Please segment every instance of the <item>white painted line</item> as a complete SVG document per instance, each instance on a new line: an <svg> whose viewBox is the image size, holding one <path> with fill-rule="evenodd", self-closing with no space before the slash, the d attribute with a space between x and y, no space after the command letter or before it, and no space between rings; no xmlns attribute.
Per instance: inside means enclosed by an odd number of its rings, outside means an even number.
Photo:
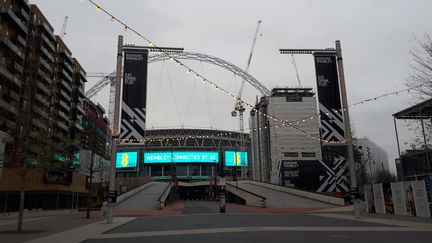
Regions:
<svg viewBox="0 0 432 243"><path fill-rule="evenodd" d="M380 224L391 225L402 227L409 227L424 228L430 230L432 230L432 224L406 221L398 220L387 219L371 218L365 218L355 219L353 215L337 214L325 213L319 214L308 214L315 216L331 218L348 220L361 222L374 223Z"/></svg>
<svg viewBox="0 0 432 243"><path fill-rule="evenodd" d="M49 219L59 217L61 216L43 216L44 217L27 218L29 219L24 218L24 223L27 222L35 221L40 220ZM17 219L15 218L16 219L0 220L0 226L8 225L12 224L16 224L17 223Z"/></svg>
<svg viewBox="0 0 432 243"><path fill-rule="evenodd" d="M35 239L27 242L34 243L59 242L66 243L73 243L80 242L84 241L88 239L97 237L103 233L108 231L112 229L136 219L135 217L115 217L113 224L107 224L105 220L101 221L91 224L65 231L50 235Z"/></svg>
<svg viewBox="0 0 432 243"><path fill-rule="evenodd" d="M100 235L96 238L92 238L95 239L123 238L144 237L165 236L182 235L210 234L219 233L228 233L251 232L279 231L293 231L324 232L372 232L370 231L379 232L425 232L432 231L432 229L416 228L385 227L232 227L230 228L220 228L198 229L179 230L159 231L140 232L122 233L106 234Z"/></svg>

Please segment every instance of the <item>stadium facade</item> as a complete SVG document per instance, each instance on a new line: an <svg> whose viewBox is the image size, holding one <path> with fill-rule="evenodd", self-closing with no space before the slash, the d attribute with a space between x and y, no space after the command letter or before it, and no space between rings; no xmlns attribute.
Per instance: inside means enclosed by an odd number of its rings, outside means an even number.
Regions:
<svg viewBox="0 0 432 243"><path fill-rule="evenodd" d="M251 147L249 134L237 132L218 130L192 129L158 129L156 130L146 130L145 139L139 143L134 142L122 141L120 143L116 157L116 169L118 178L145 177L151 177L156 180L171 180L174 174L178 180L188 181L207 180L220 175L222 171L227 177L247 178L251 177L250 157Z"/></svg>

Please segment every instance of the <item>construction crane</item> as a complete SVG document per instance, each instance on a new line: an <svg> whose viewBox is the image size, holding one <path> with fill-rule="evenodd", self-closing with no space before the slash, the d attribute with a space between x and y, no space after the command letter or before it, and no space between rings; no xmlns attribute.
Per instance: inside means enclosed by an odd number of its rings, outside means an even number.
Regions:
<svg viewBox="0 0 432 243"><path fill-rule="evenodd" d="M68 20L68 16L66 15L64 19L60 35L60 38L63 39L65 34L66 34L66 28Z"/></svg>
<svg viewBox="0 0 432 243"><path fill-rule="evenodd" d="M239 122L240 126L241 140L240 151L244 150L243 149L244 137L243 131L244 133L244 125L243 114L245 110L245 108L242 103L241 98L243 90L244 90L245 80L242 80L242 82L238 93L236 102L234 108L234 109L231 113L232 116L235 117L237 116L237 111L239 114ZM248 59L245 70L246 74L248 72L252 58L256 43L259 32L260 26L262 22L262 20L258 20L257 25L252 44ZM244 178L244 171L243 169L244 167L241 163L241 177ZM240 163L242 162L241 158L241 154L240 157Z"/></svg>
<svg viewBox="0 0 432 243"><path fill-rule="evenodd" d="M231 113L233 117L237 116L237 111L239 111L239 116L243 116L242 115L245 109L242 104L241 99L242 93L244 89L245 81L246 80L242 80L242 82L237 96L237 100L235 104L234 110ZM262 22L262 20L258 20L260 21L257 21L257 27L254 36L252 44L247 63L245 70L245 72L248 72L252 58L256 43L259 31L260 26Z"/></svg>
<svg viewBox="0 0 432 243"><path fill-rule="evenodd" d="M295 58L293 54L291 54L293 66L294 66L296 73L297 80L299 85L299 88L302 88L301 80L300 79L298 69L296 63Z"/></svg>

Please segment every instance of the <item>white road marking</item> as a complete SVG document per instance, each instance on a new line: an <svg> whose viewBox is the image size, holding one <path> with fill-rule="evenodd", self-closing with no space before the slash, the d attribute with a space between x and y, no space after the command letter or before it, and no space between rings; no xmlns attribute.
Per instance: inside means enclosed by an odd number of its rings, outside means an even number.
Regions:
<svg viewBox="0 0 432 243"><path fill-rule="evenodd" d="M96 238L92 239L124 238L141 237L163 236L184 235L206 234L223 233L255 232L278 231L293 231L324 232L391 232L432 232L432 229L420 228L392 227L233 227L229 228L218 228L198 229L176 230L160 231L138 232L123 233L105 234L100 235Z"/></svg>

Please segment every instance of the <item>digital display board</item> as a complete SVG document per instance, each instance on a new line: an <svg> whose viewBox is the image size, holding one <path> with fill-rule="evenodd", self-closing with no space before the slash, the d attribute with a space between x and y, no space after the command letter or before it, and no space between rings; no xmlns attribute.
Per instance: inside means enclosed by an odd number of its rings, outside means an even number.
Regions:
<svg viewBox="0 0 432 243"><path fill-rule="evenodd" d="M135 168L137 165L137 158L138 152L118 152L116 156L116 167L117 169L130 168Z"/></svg>
<svg viewBox="0 0 432 243"><path fill-rule="evenodd" d="M247 156L247 152L229 151L225 151L224 156L225 154L225 166L248 166Z"/></svg>
<svg viewBox="0 0 432 243"><path fill-rule="evenodd" d="M144 163L219 163L219 152L200 152L195 152L144 152Z"/></svg>

